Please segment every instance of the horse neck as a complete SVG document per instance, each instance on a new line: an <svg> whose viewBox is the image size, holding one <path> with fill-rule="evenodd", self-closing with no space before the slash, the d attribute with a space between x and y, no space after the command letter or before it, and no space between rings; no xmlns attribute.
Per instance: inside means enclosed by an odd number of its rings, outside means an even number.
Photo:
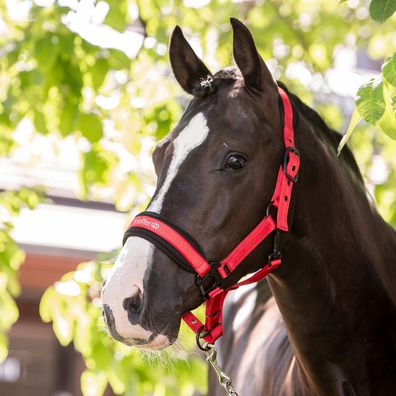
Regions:
<svg viewBox="0 0 396 396"><path fill-rule="evenodd" d="M348 381L365 381L367 377L367 362L371 359L368 355L375 346L378 352L377 330L381 329L381 336L391 340L392 346L395 339L390 323L395 324L396 288L390 281L396 277L396 235L382 219L369 201L363 184L343 158L336 158L334 147L320 133L315 133L309 121L301 117L296 134L296 143L301 153L300 179L293 192L291 231L282 238L282 264L269 279L270 284L286 325L293 350L305 376L318 393L333 394L350 394L340 392Z"/></svg>

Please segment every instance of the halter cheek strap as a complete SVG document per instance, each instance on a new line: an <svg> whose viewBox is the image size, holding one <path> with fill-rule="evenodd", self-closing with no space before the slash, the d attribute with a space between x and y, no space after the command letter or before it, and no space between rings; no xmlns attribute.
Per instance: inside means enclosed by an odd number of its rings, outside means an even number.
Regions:
<svg viewBox="0 0 396 396"><path fill-rule="evenodd" d="M150 212L144 212L136 216L129 225L124 238L124 243L129 236L137 236L145 239L152 243L166 254L178 265L188 271L196 273L195 282L206 302L205 324L204 324L191 312L186 312L182 317L185 322L197 335L197 343L201 348L200 337L212 344L223 334L222 319L222 312L224 300L229 291L234 290L242 286L257 282L265 277L281 264L281 255L279 249L279 235L281 231L288 232L288 215L293 185L298 179L298 173L300 162L300 155L294 144L293 113L291 104L287 95L282 89L278 88L283 107L283 132L285 151L283 161L279 169L275 189L265 217L231 252L227 257L218 262L209 262L206 258L202 249L197 241L187 233L163 218L158 214ZM227 288L222 287L223 281L229 277L251 252L265 239L272 233L275 233L273 250L263 265L258 271L248 278ZM278 209L275 220L269 212L270 206Z"/></svg>

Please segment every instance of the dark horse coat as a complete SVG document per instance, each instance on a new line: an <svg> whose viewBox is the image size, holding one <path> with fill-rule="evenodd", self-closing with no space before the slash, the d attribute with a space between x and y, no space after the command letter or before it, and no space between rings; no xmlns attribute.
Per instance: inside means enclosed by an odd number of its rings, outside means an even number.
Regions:
<svg viewBox="0 0 396 396"><path fill-rule="evenodd" d="M305 158L296 201L292 237L284 244L283 255L286 265L254 288L229 302L224 324L227 333L220 342L220 357L225 371L231 375L235 387L241 395L283 396L306 395L382 395L387 396L396 395L396 319L395 315L396 291L396 235L393 229L383 221L370 199L356 163L349 149L345 149L339 159L336 154L341 135L329 129L317 113L289 93L299 117L296 134L297 146L307 146L307 153L311 152L311 164ZM224 395L217 383L217 379L211 372L209 396ZM245 311L242 322L237 315ZM304 142L304 134L309 136Z"/></svg>

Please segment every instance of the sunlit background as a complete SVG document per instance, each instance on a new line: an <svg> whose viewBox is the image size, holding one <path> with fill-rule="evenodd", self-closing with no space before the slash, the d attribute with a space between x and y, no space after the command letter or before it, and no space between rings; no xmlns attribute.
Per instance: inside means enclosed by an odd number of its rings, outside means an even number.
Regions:
<svg viewBox="0 0 396 396"><path fill-rule="evenodd" d="M172 77L167 52L169 35L176 24L181 26L193 47L213 71L232 63L232 41L229 16L241 18L251 29L261 53L274 75L318 111L333 128L342 132L347 130L355 105L354 99L359 87L380 75L382 62L396 51L395 17L381 24L369 16L369 1L282 0L193 0L175 1L91 0L27 1L7 0L0 5L0 352L0 394L8 396L56 396L117 394L138 395L203 395L206 388L206 370L186 330L178 346L163 357L145 357L106 338L100 316L99 290L107 269L120 246L124 229L131 216L144 207L154 189L155 177L151 161L152 148L175 124L188 100ZM387 220L396 226L395 187L396 143L374 126L362 121L355 129L350 144L366 179L368 190Z"/></svg>

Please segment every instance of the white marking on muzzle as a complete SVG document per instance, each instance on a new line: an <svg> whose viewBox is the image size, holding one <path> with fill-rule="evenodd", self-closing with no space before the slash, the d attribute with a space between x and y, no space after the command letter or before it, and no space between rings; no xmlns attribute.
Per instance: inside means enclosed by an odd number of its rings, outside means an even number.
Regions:
<svg viewBox="0 0 396 396"><path fill-rule="evenodd" d="M147 209L148 210L153 212L160 213L165 196L177 174L180 167L191 151L201 145L207 138L209 131L206 118L203 113L199 113L193 117L188 124L179 134L173 142L173 152L171 162L167 171L166 177L158 193L152 201Z"/></svg>
<svg viewBox="0 0 396 396"><path fill-rule="evenodd" d="M106 280L106 284L102 291L102 303L108 305L112 311L115 322L115 329L119 335L125 338L133 338L148 339L152 333L144 329L138 325L132 325L128 319L128 315L123 306L123 301L127 298L132 296L137 287L144 296L143 280L146 270L152 258L153 245L144 239L136 237L129 237L121 251L109 275Z"/></svg>

